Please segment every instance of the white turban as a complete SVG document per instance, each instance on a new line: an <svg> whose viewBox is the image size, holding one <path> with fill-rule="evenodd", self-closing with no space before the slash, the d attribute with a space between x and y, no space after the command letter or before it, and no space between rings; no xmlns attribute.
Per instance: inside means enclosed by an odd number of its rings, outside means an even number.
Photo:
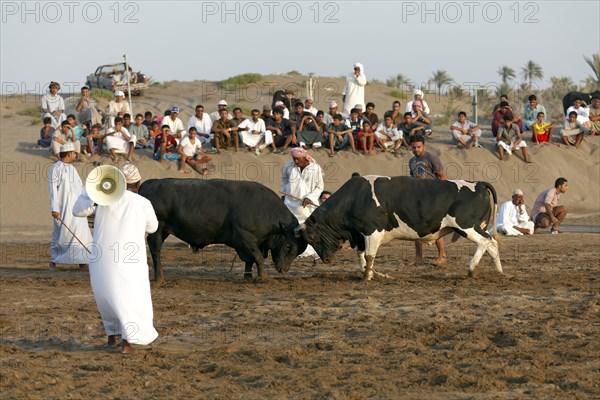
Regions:
<svg viewBox="0 0 600 400"><path fill-rule="evenodd" d="M424 94L423 91L419 90L417 90L414 92L414 96L419 95L422 97L420 98L424 98Z"/></svg>
<svg viewBox="0 0 600 400"><path fill-rule="evenodd" d="M364 68L363 64L359 63L354 63L353 66L355 68L360 68L361 74L365 74Z"/></svg>

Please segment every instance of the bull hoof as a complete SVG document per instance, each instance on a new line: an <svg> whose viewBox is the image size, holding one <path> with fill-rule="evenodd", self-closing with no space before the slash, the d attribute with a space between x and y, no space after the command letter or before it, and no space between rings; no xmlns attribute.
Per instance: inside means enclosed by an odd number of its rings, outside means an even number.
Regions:
<svg viewBox="0 0 600 400"><path fill-rule="evenodd" d="M244 273L244 280L251 281L252 281L253 278L252 273Z"/></svg>
<svg viewBox="0 0 600 400"><path fill-rule="evenodd" d="M469 270L468 273L468 277L471 278L476 278L477 274L476 271L472 270L474 271Z"/></svg>
<svg viewBox="0 0 600 400"><path fill-rule="evenodd" d="M166 282L166 281L164 277L160 277L156 279L155 278L154 285L157 289L158 288L162 287Z"/></svg>

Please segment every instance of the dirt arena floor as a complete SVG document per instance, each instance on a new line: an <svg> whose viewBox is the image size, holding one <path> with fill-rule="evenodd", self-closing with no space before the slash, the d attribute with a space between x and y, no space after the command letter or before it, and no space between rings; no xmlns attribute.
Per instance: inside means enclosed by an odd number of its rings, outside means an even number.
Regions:
<svg viewBox="0 0 600 400"><path fill-rule="evenodd" d="M75 398L144 399L155 398L258 399L443 399L573 399L600 398L600 234L567 233L556 236L545 234L527 238L504 238L501 254L506 276L497 274L488 255L483 258L477 279L467 279L467 265L475 247L464 240L446 245L451 262L443 268L407 265L414 255L413 243L397 241L384 246L375 262L378 270L393 277L365 283L359 280L354 251L342 251L334 265L295 262L287 276L280 276L269 266L270 279L263 282L247 282L242 279L243 264L236 260L230 273L233 251L217 245L195 254L178 243L170 244L163 255L167 284L153 290L155 325L161 336L151 348L126 356L103 347L105 338L87 274L63 265L59 271L47 271L48 243L3 243L0 267L0 377L2 399L62 399ZM429 262L436 256L434 245L425 250Z"/></svg>

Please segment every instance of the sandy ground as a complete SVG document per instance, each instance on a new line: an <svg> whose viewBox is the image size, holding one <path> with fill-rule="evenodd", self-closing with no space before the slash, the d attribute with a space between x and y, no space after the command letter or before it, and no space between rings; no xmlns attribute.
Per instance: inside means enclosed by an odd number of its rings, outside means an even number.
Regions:
<svg viewBox="0 0 600 400"><path fill-rule="evenodd" d="M194 254L185 246L171 243L163 253L167 284L153 290L155 325L161 336L151 348L126 356L102 346L105 339L87 274L63 265L59 271L47 271L48 243L2 243L0 270L0 361L1 394L3 399L124 398L177 398L254 399L473 398L496 399L548 398L600 398L600 325L599 234L566 233L556 236L544 234L529 238L504 238L501 254L506 276L496 274L490 256L484 256L475 279L466 278L468 260L474 252L473 245L463 240L447 245L450 264L443 268L407 265L414 255L413 243L396 241L381 248L376 268L394 278L360 282L353 251L342 251L334 264L313 266L308 260L294 263L287 277L279 275L269 266L270 279L264 282L244 282L240 260L232 264L233 250L218 245ZM436 256L433 245L425 251L428 262Z"/></svg>

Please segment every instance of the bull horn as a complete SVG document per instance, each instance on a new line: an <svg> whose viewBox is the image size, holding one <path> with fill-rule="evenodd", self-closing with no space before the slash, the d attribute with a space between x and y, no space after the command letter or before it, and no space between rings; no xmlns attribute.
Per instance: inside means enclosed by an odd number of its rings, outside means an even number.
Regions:
<svg viewBox="0 0 600 400"><path fill-rule="evenodd" d="M303 232L306 230L306 225L303 223L298 226L298 227L294 229L295 236L297 237L301 237Z"/></svg>

